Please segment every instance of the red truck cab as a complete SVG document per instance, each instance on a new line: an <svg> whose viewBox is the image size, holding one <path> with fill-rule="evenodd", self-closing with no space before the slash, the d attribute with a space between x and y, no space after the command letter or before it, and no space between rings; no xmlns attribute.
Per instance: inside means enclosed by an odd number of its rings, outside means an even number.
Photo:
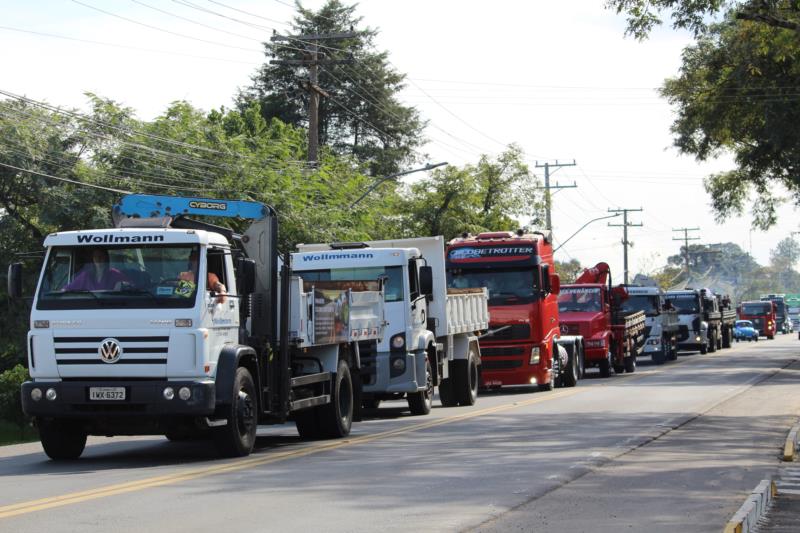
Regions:
<svg viewBox="0 0 800 533"><path fill-rule="evenodd" d="M490 332L480 340L481 364L481 387L488 388L509 385L537 385L545 390L552 388L554 369L553 354L558 352L556 345L559 335L557 294L559 290L559 279L554 270L552 240L549 232L486 232L476 236L466 235L451 241L447 249L447 268L448 286L456 288L487 287L489 294Z"/></svg>
<svg viewBox="0 0 800 533"><path fill-rule="evenodd" d="M584 339L586 367L598 366L603 377L609 377L612 366L616 373L634 372L636 367L636 358L644 347L646 315L641 311L628 313L624 312L621 303L629 296L624 286L611 287L610 266L602 262L592 268L588 268L571 284L564 284L558 297L561 332L568 335L581 335Z"/></svg>
<svg viewBox="0 0 800 533"><path fill-rule="evenodd" d="M769 339L773 339L777 331L776 303L772 301L746 301L741 303L738 309L739 320L750 320L760 336L765 336Z"/></svg>

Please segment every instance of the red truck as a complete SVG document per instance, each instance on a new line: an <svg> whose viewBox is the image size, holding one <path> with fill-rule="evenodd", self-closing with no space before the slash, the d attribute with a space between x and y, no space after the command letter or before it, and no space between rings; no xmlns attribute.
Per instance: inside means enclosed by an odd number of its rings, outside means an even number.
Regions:
<svg viewBox="0 0 800 533"><path fill-rule="evenodd" d="M752 321L754 329L758 330L759 336L765 336L769 339L773 339L777 331L776 304L772 301L746 301L741 303L738 309L739 319Z"/></svg>
<svg viewBox="0 0 800 533"><path fill-rule="evenodd" d="M612 287L609 264L601 262L594 267L585 270L574 283L562 286L558 299L558 307L561 318L560 324L562 333L573 335L581 335L585 340L585 366L599 366L601 377L608 377L613 366L615 373L634 372L636 367L636 357L644 350L646 314L642 311L630 313L623 312L621 304L629 296L624 286Z"/></svg>
<svg viewBox="0 0 800 533"><path fill-rule="evenodd" d="M495 388L508 385L535 385L546 391L558 386L574 386L583 373L583 340L577 336L561 336L557 300L560 284L559 278L554 269L552 240L550 232L525 233L520 230L515 233L506 231L481 233L476 236L466 234L448 243L446 262L448 286L452 288L487 288L489 296L490 331L479 339L481 358L481 388Z"/></svg>

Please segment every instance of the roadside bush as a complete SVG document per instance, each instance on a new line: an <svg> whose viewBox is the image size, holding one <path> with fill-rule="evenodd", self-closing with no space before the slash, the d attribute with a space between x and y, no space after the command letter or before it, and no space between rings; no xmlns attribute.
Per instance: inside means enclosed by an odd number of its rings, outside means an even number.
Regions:
<svg viewBox="0 0 800 533"><path fill-rule="evenodd" d="M1 373L0 374L0 419L15 424L20 430L20 439L24 438L25 428L28 423L28 419L24 414L22 410L20 392L21 384L29 378L27 369L18 364L14 367Z"/></svg>

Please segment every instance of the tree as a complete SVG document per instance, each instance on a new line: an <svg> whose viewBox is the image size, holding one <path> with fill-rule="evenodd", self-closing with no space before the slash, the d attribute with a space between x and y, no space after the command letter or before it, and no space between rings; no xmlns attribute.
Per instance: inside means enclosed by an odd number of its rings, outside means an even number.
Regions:
<svg viewBox="0 0 800 533"><path fill-rule="evenodd" d="M555 261L555 271L559 274L562 284L571 283L581 274L584 268L577 259L572 258L568 261Z"/></svg>
<svg viewBox="0 0 800 533"><path fill-rule="evenodd" d="M519 226L517 219L530 220L534 225L541 222L543 210L543 201L540 184L524 161L524 154L518 146L512 145L494 159L483 154L476 165L467 165L463 167L450 166L434 170L430 178L420 180L411 186L408 200L403 210L407 215L406 233L410 235L443 235L449 239L464 232L477 233L483 231L513 230Z"/></svg>
<svg viewBox="0 0 800 533"><path fill-rule="evenodd" d="M677 107L677 116L671 128L675 146L682 152L704 161L724 153L733 154L736 165L735 169L710 176L705 183L716 218L720 221L742 213L749 201L754 226L763 229L771 227L777 220L776 209L784 200L783 195L787 192L796 205L800 205L800 131L796 126L800 117L800 105L794 89L800 82L800 3L785 1L758 1L738 2L678 0L645 1L641 0L614 0L606 4L628 15L628 32L643 39L655 25L661 23L659 16L662 11L671 12L674 27L693 30L697 38L696 44L684 50L683 63L678 76L665 82L660 94Z"/></svg>
<svg viewBox="0 0 800 533"><path fill-rule="evenodd" d="M343 61L337 64L324 64L319 68L318 85L331 96L319 99L319 143L340 155L347 154L366 164L372 176L394 174L404 166L416 160L415 150L423 144L422 132L424 124L415 108L402 105L396 96L404 86L405 76L390 66L387 52L374 51L373 44L378 30L361 26L362 19L355 14L356 6L344 4L338 0L329 0L316 12L297 4L298 15L293 22L293 35L332 34L355 31L357 37L320 42L320 51L325 59ZM252 85L240 91L238 98L239 107L246 107L255 102L260 103L264 119L277 118L296 127L307 126L308 93L300 84L306 75L304 66L270 62L308 59L307 41L291 39L265 44L268 60L252 78Z"/></svg>
<svg viewBox="0 0 800 533"><path fill-rule="evenodd" d="M791 270L800 258L800 246L795 239L788 237L780 241L775 248L770 252L771 267L782 270Z"/></svg>
<svg viewBox="0 0 800 533"><path fill-rule="evenodd" d="M628 26L626 33L640 39L646 38L655 27L663 23L663 14L668 14L672 21L672 28L691 30L697 37L705 32L709 26L709 22L722 13L727 13L737 20L757 22L771 27L789 29L796 32L800 31L800 4L791 0L748 0L744 1L722 0L607 0L606 6L620 14L626 14Z"/></svg>

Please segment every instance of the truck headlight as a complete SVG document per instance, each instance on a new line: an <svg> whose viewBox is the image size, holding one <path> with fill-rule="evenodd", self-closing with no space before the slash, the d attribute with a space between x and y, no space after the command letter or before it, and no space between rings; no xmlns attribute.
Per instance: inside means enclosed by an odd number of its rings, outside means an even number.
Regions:
<svg viewBox="0 0 800 533"><path fill-rule="evenodd" d="M655 338L651 339L648 339L647 342L648 345L657 345L661 344L661 339L659 338Z"/></svg>
<svg viewBox="0 0 800 533"><path fill-rule="evenodd" d="M529 365L539 364L540 360L540 349L538 346L532 348L529 360Z"/></svg>
<svg viewBox="0 0 800 533"><path fill-rule="evenodd" d="M33 388L31 391L30 396L31 394L31 399L38 402L42 399L42 390L38 388Z"/></svg>
<svg viewBox="0 0 800 533"><path fill-rule="evenodd" d="M46 390L46 395L47 400L52 401L56 400L57 396L57 392L54 388L50 388Z"/></svg>
<svg viewBox="0 0 800 533"><path fill-rule="evenodd" d="M390 341L390 345L392 350L401 350L405 348L406 341L405 340L405 334L401 333L393 336Z"/></svg>

